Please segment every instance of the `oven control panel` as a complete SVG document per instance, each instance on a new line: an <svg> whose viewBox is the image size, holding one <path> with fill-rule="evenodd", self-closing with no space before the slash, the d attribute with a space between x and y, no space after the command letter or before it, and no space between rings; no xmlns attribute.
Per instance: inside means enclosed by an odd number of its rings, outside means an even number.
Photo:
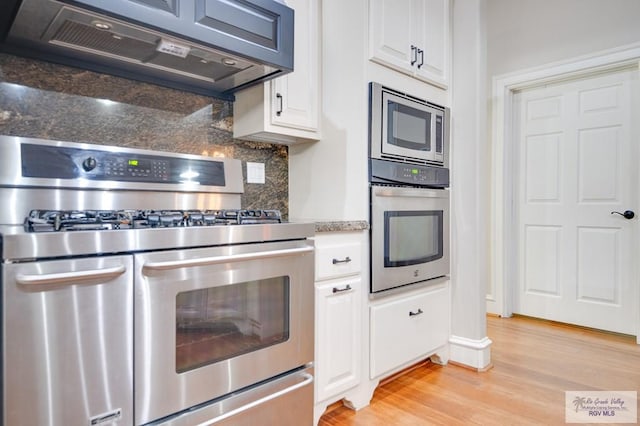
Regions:
<svg viewBox="0 0 640 426"><path fill-rule="evenodd" d="M34 144L21 144L22 177L54 179L84 179L106 181L160 183L182 184L195 183L199 185L218 186L225 186L225 176L224 163L213 159L187 158L183 155L167 156L140 153L133 150L129 152L117 152L106 150L80 148L64 146L54 146Z"/></svg>
<svg viewBox="0 0 640 426"><path fill-rule="evenodd" d="M390 184L439 188L444 188L449 187L449 169L435 166L410 164L386 160L370 159L370 183Z"/></svg>

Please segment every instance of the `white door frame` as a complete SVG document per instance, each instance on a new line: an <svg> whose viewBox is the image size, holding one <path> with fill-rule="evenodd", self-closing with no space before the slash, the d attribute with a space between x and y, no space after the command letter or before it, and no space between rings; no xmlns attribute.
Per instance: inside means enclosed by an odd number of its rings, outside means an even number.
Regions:
<svg viewBox="0 0 640 426"><path fill-rule="evenodd" d="M579 78L620 68L634 66L640 71L640 43L637 43L545 66L494 77L493 84L492 159L491 185L492 189L491 211L492 258L490 287L487 291L487 311L506 317L512 316L514 304L513 299L515 286L506 284L517 282L517 235L515 210L516 202L514 189L515 173L513 167L517 163L513 143L513 102L514 92L522 89ZM637 313L636 335L640 344L640 313ZM640 241L640 235L636 235L636 241ZM636 290L636 295L640 298L640 291ZM640 283L636 283L636 289Z"/></svg>

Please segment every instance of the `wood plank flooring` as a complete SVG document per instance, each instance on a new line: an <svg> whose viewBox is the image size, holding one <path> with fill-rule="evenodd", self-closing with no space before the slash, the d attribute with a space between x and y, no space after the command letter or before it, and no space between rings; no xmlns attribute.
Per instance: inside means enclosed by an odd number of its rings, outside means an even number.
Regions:
<svg viewBox="0 0 640 426"><path fill-rule="evenodd" d="M404 375L377 388L370 405L356 412L342 406L331 406L320 419L319 426L369 426L460 425L565 425L564 403L566 390L627 390L640 392L640 345L631 337L523 317L506 318L488 317L488 335L493 342L492 349L493 368L485 372L478 372L451 364L443 367L428 362Z"/></svg>

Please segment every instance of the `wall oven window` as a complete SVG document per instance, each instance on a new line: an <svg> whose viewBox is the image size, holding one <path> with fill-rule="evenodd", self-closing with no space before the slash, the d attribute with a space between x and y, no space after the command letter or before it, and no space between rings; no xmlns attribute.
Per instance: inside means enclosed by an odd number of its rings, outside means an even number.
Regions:
<svg viewBox="0 0 640 426"><path fill-rule="evenodd" d="M181 373L282 343L289 339L290 328L289 307L290 300L289 276L283 276L218 287L181 292L176 295L176 372Z"/></svg>
<svg viewBox="0 0 640 426"><path fill-rule="evenodd" d="M443 257L443 229L444 223L442 210L435 211L384 211L385 218L384 227L384 267L397 267L427 263Z"/></svg>

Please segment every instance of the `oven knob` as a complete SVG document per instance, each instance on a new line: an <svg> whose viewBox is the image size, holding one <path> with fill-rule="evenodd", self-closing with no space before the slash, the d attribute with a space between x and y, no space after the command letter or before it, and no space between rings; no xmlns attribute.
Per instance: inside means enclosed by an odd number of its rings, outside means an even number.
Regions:
<svg viewBox="0 0 640 426"><path fill-rule="evenodd" d="M97 162L95 158L93 157L88 157L83 161L82 165L83 169L87 172L91 171L92 170L97 166Z"/></svg>

